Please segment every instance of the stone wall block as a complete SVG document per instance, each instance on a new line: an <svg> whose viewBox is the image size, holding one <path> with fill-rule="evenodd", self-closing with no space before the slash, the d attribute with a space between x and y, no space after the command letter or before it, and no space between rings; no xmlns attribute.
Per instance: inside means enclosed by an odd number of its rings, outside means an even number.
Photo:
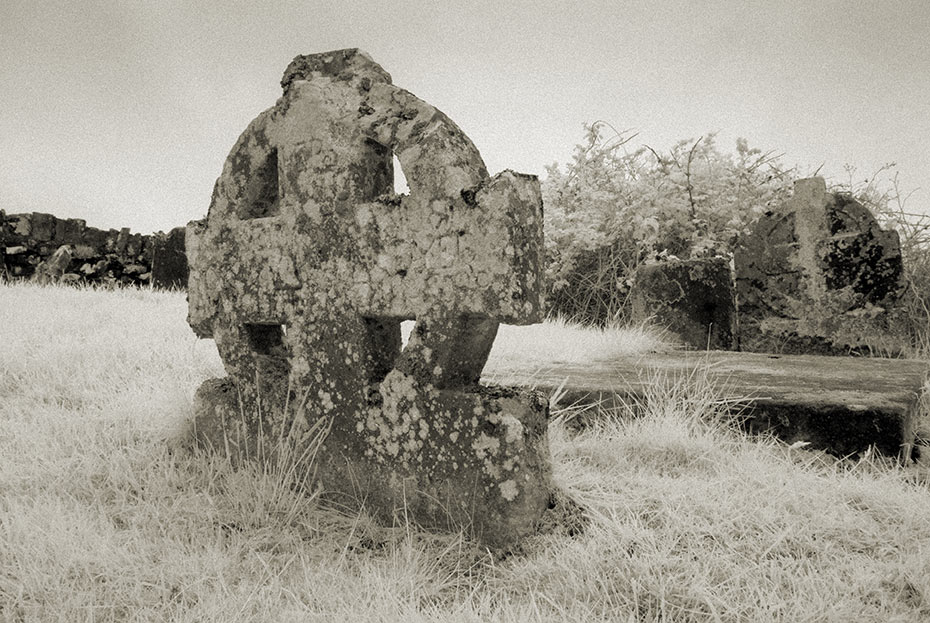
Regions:
<svg viewBox="0 0 930 623"><path fill-rule="evenodd" d="M84 245L94 249L97 255L101 255L106 253L106 248L107 232L102 230L91 227L85 229L82 235L81 242Z"/></svg>
<svg viewBox="0 0 930 623"><path fill-rule="evenodd" d="M31 216L31 238L36 241L41 242L51 242L55 236L57 225L57 219L53 215L44 213L37 213L33 212Z"/></svg>
<svg viewBox="0 0 930 623"><path fill-rule="evenodd" d="M125 227L120 229L115 242L114 251L117 255L122 257L127 255L127 246L129 243L131 235L129 227Z"/></svg>
<svg viewBox="0 0 930 623"><path fill-rule="evenodd" d="M110 254L117 254L117 242L120 235L120 231L114 229L110 229L106 232L104 252Z"/></svg>
<svg viewBox="0 0 930 623"><path fill-rule="evenodd" d="M46 283L58 280L67 272L73 258L73 248L69 245L62 245L46 260L39 264L36 268L36 278L41 283Z"/></svg>
<svg viewBox="0 0 930 623"><path fill-rule="evenodd" d="M32 229L32 219L30 214L16 214L9 216L11 228L9 232L21 240L27 239L31 237Z"/></svg>
<svg viewBox="0 0 930 623"><path fill-rule="evenodd" d="M734 292L729 261L723 257L710 259L673 260L641 265L636 272L630 295L634 322L648 321L670 331L683 344L692 349L728 350L736 348L736 313Z"/></svg>
<svg viewBox="0 0 930 623"><path fill-rule="evenodd" d="M141 234L135 233L127 236L126 243L123 253L124 257L130 260L136 260L142 255L143 247L143 239Z"/></svg>
<svg viewBox="0 0 930 623"><path fill-rule="evenodd" d="M71 245L79 244L83 242L83 235L86 228L86 222L81 219L59 219L55 218L55 231L53 240L60 245L66 244Z"/></svg>

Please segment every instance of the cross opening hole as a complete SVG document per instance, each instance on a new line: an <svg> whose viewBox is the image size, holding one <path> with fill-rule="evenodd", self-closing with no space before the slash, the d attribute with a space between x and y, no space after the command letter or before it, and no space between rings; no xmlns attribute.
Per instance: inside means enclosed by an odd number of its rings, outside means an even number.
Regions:
<svg viewBox="0 0 930 623"><path fill-rule="evenodd" d="M286 326L282 324L266 323L246 323L244 326L248 337L249 345L256 354L274 357L283 358L287 357L287 350L284 341L286 334Z"/></svg>
<svg viewBox="0 0 930 623"><path fill-rule="evenodd" d="M408 183L403 171L398 157L394 153L393 160L394 192L398 194L409 194L410 191Z"/></svg>

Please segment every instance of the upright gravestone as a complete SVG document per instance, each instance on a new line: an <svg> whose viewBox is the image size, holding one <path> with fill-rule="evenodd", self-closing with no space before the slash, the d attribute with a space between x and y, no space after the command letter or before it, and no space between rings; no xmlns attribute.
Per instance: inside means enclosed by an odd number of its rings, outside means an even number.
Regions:
<svg viewBox="0 0 930 623"><path fill-rule="evenodd" d="M847 195L827 193L824 178L809 178L796 181L792 198L777 210L764 215L734 254L741 349L752 351L831 354L846 354L851 351L874 350L884 353L894 353L904 348L907 341L896 321L896 305L904 289L902 259L897 231L881 229L869 210Z"/></svg>
<svg viewBox="0 0 930 623"><path fill-rule="evenodd" d="M392 83L389 75L365 53L353 49L296 57L282 77L283 96L249 125L232 150L216 184L207 218L188 225L189 321L198 336L215 340L229 377L205 381L195 396L195 434L201 442L228 450L233 456L258 455L285 439L296 456L313 452L317 432L327 430L314 458L298 467L312 471L327 494L366 508L387 521L402 514L427 527L467 526L488 545L505 545L531 532L550 496L551 476L546 435L548 405L540 393L477 384L500 322L526 324L541 321L542 205L537 178L506 171L490 178L475 146L446 115ZM393 195L392 151L398 157L411 190L409 197ZM408 344L402 350L400 322L417 320Z"/></svg>

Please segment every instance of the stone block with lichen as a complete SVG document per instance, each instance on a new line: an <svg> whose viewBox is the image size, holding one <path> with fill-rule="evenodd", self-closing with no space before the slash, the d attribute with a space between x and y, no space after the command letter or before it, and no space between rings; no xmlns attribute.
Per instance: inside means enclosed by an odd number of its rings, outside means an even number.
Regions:
<svg viewBox="0 0 930 623"><path fill-rule="evenodd" d="M229 377L205 381L195 397L195 433L200 441L236 455L261 455L281 445L315 454L300 467L310 471L328 496L369 510L388 521L401 514L427 527L464 526L488 544L506 545L531 532L549 497L550 471L546 438L547 402L533 392L483 387L477 384L500 322L527 324L542 320L542 202L537 178L508 171L490 177L475 146L446 115L392 83L389 74L360 50L343 50L295 58L284 74L282 98L250 124L231 151L215 187L207 218L188 225L186 247L189 268L189 322L197 335L215 340ZM394 195L392 154L396 154L410 187L410 196ZM402 348L400 322L416 320L408 345Z"/></svg>
<svg viewBox="0 0 930 623"><path fill-rule="evenodd" d="M648 321L667 330L686 347L702 350L730 350L736 346L736 312L730 264L725 257L684 260L673 260L643 264L637 269L630 295L633 321L638 322Z"/></svg>

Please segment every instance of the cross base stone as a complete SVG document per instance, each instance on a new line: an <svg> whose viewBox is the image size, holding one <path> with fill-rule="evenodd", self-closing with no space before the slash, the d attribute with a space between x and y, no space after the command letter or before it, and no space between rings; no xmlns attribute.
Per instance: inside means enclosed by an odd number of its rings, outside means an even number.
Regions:
<svg viewBox="0 0 930 623"><path fill-rule="evenodd" d="M418 387L413 378L395 371L370 393L368 410L349 423L334 419L325 423L327 433L324 440L300 435L293 416L286 422L262 421L261 406L242 397L230 378L210 379L201 386L194 399L195 439L202 445L227 453L236 463L251 457L267 460L285 448L291 458L316 454L301 464L299 469L312 471L325 499L349 508L365 507L373 516L388 524L406 518L427 529L461 529L491 547L504 547L532 534L551 497L551 470L547 436L548 404L544 394L538 391L481 385L463 390L442 390ZM267 407L285 402L280 386L277 397L262 401ZM280 434L284 428L297 435Z"/></svg>

